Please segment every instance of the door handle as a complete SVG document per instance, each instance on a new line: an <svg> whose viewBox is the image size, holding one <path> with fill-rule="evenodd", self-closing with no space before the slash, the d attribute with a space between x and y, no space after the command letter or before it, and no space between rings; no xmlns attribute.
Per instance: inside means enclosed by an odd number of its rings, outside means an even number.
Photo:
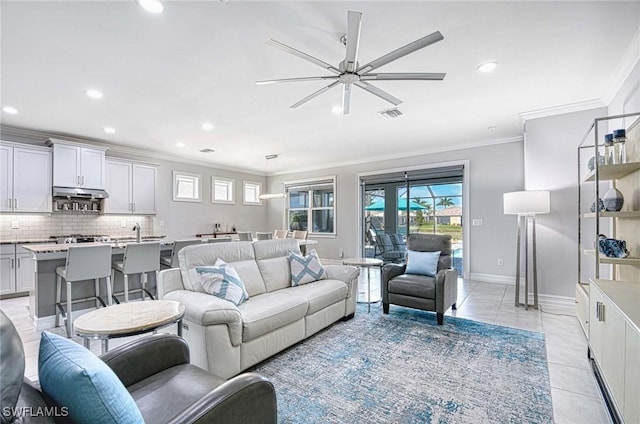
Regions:
<svg viewBox="0 0 640 424"><path fill-rule="evenodd" d="M8 198L8 209L11 210L12 208L12 199L10 198Z"/></svg>
<svg viewBox="0 0 640 424"><path fill-rule="evenodd" d="M16 198L14 198L13 203L13 209L16 210L18 209L18 199Z"/></svg>
<svg viewBox="0 0 640 424"><path fill-rule="evenodd" d="M14 269L15 267L15 263L13 257L11 260L11 269Z"/></svg>
<svg viewBox="0 0 640 424"><path fill-rule="evenodd" d="M78 176L76 176L76 184L80 185L80 177Z"/></svg>
<svg viewBox="0 0 640 424"><path fill-rule="evenodd" d="M20 258L17 258L17 267L19 268L21 267Z"/></svg>

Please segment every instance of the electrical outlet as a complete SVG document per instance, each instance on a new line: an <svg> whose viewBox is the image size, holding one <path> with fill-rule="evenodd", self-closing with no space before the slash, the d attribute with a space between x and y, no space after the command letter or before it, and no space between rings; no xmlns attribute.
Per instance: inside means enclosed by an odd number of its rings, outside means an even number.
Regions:
<svg viewBox="0 0 640 424"><path fill-rule="evenodd" d="M127 224L126 226L126 221L121 221L120 224L120 228L126 228Z"/></svg>
<svg viewBox="0 0 640 424"><path fill-rule="evenodd" d="M19 221L11 221L11 229L19 229Z"/></svg>
<svg viewBox="0 0 640 424"><path fill-rule="evenodd" d="M504 260L501 258L500 257L497 261L497 265L500 266L504 266Z"/></svg>
<svg viewBox="0 0 640 424"><path fill-rule="evenodd" d="M340 247L338 254L340 258L344 258L344 250L341 248Z"/></svg>
<svg viewBox="0 0 640 424"><path fill-rule="evenodd" d="M481 219L472 219L472 226L482 226L483 224L483 220Z"/></svg>
<svg viewBox="0 0 640 424"><path fill-rule="evenodd" d="M164 228L165 226L165 221L161 220L160 222L159 220L159 226L160 228Z"/></svg>

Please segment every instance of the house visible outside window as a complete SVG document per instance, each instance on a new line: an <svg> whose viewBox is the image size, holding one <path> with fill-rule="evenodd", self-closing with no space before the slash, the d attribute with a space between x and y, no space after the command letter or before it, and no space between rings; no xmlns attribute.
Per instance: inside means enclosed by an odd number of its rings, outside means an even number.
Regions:
<svg viewBox="0 0 640 424"><path fill-rule="evenodd" d="M259 197L261 193L261 183L248 181L243 181L243 204L248 205L261 205L262 203Z"/></svg>
<svg viewBox="0 0 640 424"><path fill-rule="evenodd" d="M215 177L215 175L212 179L212 203L220 203L233 204L235 203L234 192L234 180L230 179Z"/></svg>
<svg viewBox="0 0 640 424"><path fill-rule="evenodd" d="M288 206L286 212L289 231L298 230L306 230L310 234L316 234L331 235L335 234L335 177L330 177L317 180L284 183L288 195Z"/></svg>
<svg viewBox="0 0 640 424"><path fill-rule="evenodd" d="M202 198L201 175L177 171L173 171L173 201L197 202L201 202Z"/></svg>

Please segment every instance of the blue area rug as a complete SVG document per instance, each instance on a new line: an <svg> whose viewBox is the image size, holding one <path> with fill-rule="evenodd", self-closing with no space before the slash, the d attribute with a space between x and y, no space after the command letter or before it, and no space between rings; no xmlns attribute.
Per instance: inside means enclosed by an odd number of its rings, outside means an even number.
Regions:
<svg viewBox="0 0 640 424"><path fill-rule="evenodd" d="M553 423L553 415L544 336L540 333L493 325L446 316L444 326L436 326L435 314L393 306L389 315L383 315L379 307L372 308L371 314L366 314L366 306L359 305L355 318L347 322L340 322L297 345L258 365L254 370L272 380L277 392L279 423Z"/></svg>

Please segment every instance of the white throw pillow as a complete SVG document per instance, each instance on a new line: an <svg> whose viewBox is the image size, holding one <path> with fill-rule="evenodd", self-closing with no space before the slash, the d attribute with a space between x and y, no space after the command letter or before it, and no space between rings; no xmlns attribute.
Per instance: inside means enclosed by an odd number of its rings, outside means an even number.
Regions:
<svg viewBox="0 0 640 424"><path fill-rule="evenodd" d="M315 249L313 249L306 257L293 252L289 252L289 260L291 275L291 286L293 287L309 283L315 281L327 278L325 270L322 265Z"/></svg>
<svg viewBox="0 0 640 424"><path fill-rule="evenodd" d="M201 284L205 291L210 294L238 305L249 299L249 295L243 282L234 268L221 259L217 259L216 263L212 266L197 266L195 269Z"/></svg>
<svg viewBox="0 0 640 424"><path fill-rule="evenodd" d="M439 258L441 251L429 252L423 252L407 250L407 263L405 273L423 275L434 277L436 277Z"/></svg>

